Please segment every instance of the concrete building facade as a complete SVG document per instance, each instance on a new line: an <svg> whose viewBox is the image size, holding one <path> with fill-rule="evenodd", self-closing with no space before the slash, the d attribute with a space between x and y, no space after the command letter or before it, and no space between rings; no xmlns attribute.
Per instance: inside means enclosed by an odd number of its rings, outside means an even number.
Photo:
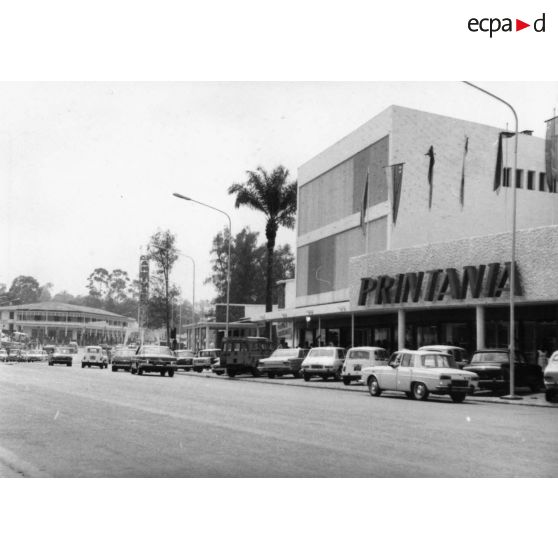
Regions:
<svg viewBox="0 0 558 558"><path fill-rule="evenodd" d="M279 311L267 314L267 320L292 320L300 343L332 342L346 346L375 343L394 349L404 345L410 348L433 342L460 342L468 348L506 344L506 305L509 299L506 283L498 296L452 298L449 286L462 288L463 273L472 280L472 266L487 279L491 264L499 264L497 280L505 281L504 273L511 254L509 233L512 215L511 171L514 139L495 127L396 106L392 106L300 167L298 177L297 253L295 292ZM549 250L554 249L558 219L558 196L555 183L549 187L545 179L545 142L526 131L518 135L517 196L518 266L524 292L518 299L518 342L529 353L538 345L557 349L558 293L544 284L557 270ZM358 299L364 280L391 276L396 283L399 275L426 272L441 268L440 281L447 283L441 300L426 300L422 291L417 302L397 304L383 296L377 305ZM391 172L394 165L400 165L400 182L396 187ZM503 172L495 183L499 147ZM429 276L424 276L423 292Z"/></svg>

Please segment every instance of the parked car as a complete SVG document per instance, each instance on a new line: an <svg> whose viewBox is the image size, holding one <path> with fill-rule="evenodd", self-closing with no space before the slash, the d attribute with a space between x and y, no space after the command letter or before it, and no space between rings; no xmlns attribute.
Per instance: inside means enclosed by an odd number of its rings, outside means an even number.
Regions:
<svg viewBox="0 0 558 558"><path fill-rule="evenodd" d="M296 378L302 378L301 366L304 359L310 350L299 348L277 348L269 357L260 359L258 366L259 373L266 374L271 380L277 376L281 377L285 374L291 374Z"/></svg>
<svg viewBox="0 0 558 558"><path fill-rule="evenodd" d="M81 368L96 366L102 369L108 367L108 359L106 354L103 350L101 346L94 345L96 346L87 346L82 357Z"/></svg>
<svg viewBox="0 0 558 558"><path fill-rule="evenodd" d="M56 346L54 345L44 345L43 348L44 351L49 355L55 351L56 350Z"/></svg>
<svg viewBox="0 0 558 558"><path fill-rule="evenodd" d="M175 354L177 358L176 365L176 369L192 370L193 364L195 355L194 351L190 350L176 350Z"/></svg>
<svg viewBox="0 0 558 558"><path fill-rule="evenodd" d="M45 361L48 357L45 351L37 349L36 350L32 350L28 351L27 356L27 361L30 362L40 362Z"/></svg>
<svg viewBox="0 0 558 558"><path fill-rule="evenodd" d="M221 351L220 349L204 349L199 351L198 355L193 359L193 370L197 372L201 372L205 369L212 369L213 366L219 364Z"/></svg>
<svg viewBox="0 0 558 558"><path fill-rule="evenodd" d="M325 380L332 376L336 380L340 380L341 376L342 368L345 357L345 349L338 347L320 347L311 349L301 365L301 370L305 381L309 381L314 376L318 376Z"/></svg>
<svg viewBox="0 0 558 558"><path fill-rule="evenodd" d="M131 370L132 374L142 375L145 372L159 372L162 377L167 373L169 377L173 377L176 369L176 357L169 347L156 345L142 345L137 350L132 359Z"/></svg>
<svg viewBox="0 0 558 558"><path fill-rule="evenodd" d="M71 350L72 354L77 354L78 352L78 346L77 342L71 342L70 341L69 346Z"/></svg>
<svg viewBox="0 0 558 558"><path fill-rule="evenodd" d="M363 346L364 347L355 347L348 350L346 355L341 374L344 385L348 385L353 381L360 381L362 378L362 369L366 367L377 365L386 365L390 356L384 348Z"/></svg>
<svg viewBox="0 0 558 558"><path fill-rule="evenodd" d="M8 359L8 353L6 349L0 349L0 362L6 362Z"/></svg>
<svg viewBox="0 0 558 558"><path fill-rule="evenodd" d="M132 361L135 351L131 350L127 348L119 348L115 350L112 359L111 365L111 369L114 373L120 369L130 371L131 369Z"/></svg>
<svg viewBox="0 0 558 558"><path fill-rule="evenodd" d="M261 376L257 367L260 360L269 357L273 351L272 343L266 337L256 337L248 336L246 337L230 337L224 340L219 362L213 366L214 372L219 375L226 373L230 378L234 377L238 374L245 373L251 374L255 377Z"/></svg>
<svg viewBox="0 0 558 558"><path fill-rule="evenodd" d="M510 364L510 351L506 348L498 349L485 349L477 351L473 354L470 364L464 367L464 370L475 372L479 378L479 390L490 390L497 393L507 393L510 388L509 368ZM532 392L537 392L544 386L542 369L539 365L527 363L525 358L520 352L516 351L514 365L514 384L518 387L529 387Z"/></svg>
<svg viewBox="0 0 558 558"><path fill-rule="evenodd" d="M466 350L460 347L448 345L429 345L427 346L419 347L418 350L441 352L451 355L454 359L457 366L462 369L470 363L469 356Z"/></svg>
<svg viewBox="0 0 558 558"><path fill-rule="evenodd" d="M558 401L558 351L555 351L551 356L544 371L545 397L546 401L550 402L554 402Z"/></svg>
<svg viewBox="0 0 558 558"><path fill-rule="evenodd" d="M464 401L467 394L471 394L475 391L476 374L457 368L452 356L445 353L403 350L395 352L391 357L387 365L369 367L363 370L363 377L372 396L380 396L383 391L395 391L404 392L409 398L419 400L426 400L430 394L443 395L449 395L454 402L459 403Z"/></svg>
<svg viewBox="0 0 558 558"><path fill-rule="evenodd" d="M50 355L49 353L48 365L52 366L55 364L64 364L67 366L71 367L73 361L71 351L69 347L56 347L54 351Z"/></svg>

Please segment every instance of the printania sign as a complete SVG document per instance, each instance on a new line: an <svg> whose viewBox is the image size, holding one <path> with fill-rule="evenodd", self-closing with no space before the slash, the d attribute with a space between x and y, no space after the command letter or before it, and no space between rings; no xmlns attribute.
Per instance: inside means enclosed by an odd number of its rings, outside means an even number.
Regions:
<svg viewBox="0 0 558 558"><path fill-rule="evenodd" d="M511 262L473 266L464 266L461 275L456 268L436 269L418 272L362 278L358 298L358 306L428 302L436 302L446 300L462 301L466 299L497 298L510 291ZM522 296L523 291L516 264L514 288L515 295Z"/></svg>

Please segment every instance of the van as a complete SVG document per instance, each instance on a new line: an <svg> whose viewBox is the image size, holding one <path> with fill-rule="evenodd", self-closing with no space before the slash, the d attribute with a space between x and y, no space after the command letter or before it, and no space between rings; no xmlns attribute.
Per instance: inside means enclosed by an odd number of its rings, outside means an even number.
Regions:
<svg viewBox="0 0 558 558"><path fill-rule="evenodd" d="M343 383L348 386L352 381L362 381L362 369L366 367L377 365L387 365L389 356L387 352L384 348L363 346L364 347L355 347L348 350L342 370L341 374Z"/></svg>

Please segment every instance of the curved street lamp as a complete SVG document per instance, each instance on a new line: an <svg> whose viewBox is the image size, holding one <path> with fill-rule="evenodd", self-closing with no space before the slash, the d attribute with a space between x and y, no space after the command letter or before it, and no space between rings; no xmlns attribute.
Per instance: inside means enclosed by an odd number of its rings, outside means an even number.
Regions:
<svg viewBox="0 0 558 558"><path fill-rule="evenodd" d="M512 111L515 122L514 153L512 176L510 183L512 187L512 244L511 248L510 279L510 313L509 336L510 364L510 394L504 397L508 399L522 399L514 394L515 386L515 313L514 307L515 287L515 264L516 242L516 222L517 204L516 200L517 178L518 127L518 118L515 110L512 105L494 94L468 81L464 81L465 84L470 86L503 103Z"/></svg>
<svg viewBox="0 0 558 558"><path fill-rule="evenodd" d="M195 345L195 341L196 337L195 332L196 319L195 314L195 270L196 268L195 264L195 260L190 256L178 250L179 255L188 258L192 262L193 268L193 285L192 287L193 291L192 300L193 316L192 316L194 328L194 347ZM182 326L181 321L180 322L180 331Z"/></svg>
<svg viewBox="0 0 558 558"><path fill-rule="evenodd" d="M224 211L208 204L196 200L178 193L173 193L173 196L182 199L186 201L190 201L217 211L223 214L227 217L229 224L228 256L227 269L227 280L226 303L226 319L225 338L228 338L229 326L229 317L230 295L230 273L231 251L232 230L231 219L229 215Z"/></svg>

